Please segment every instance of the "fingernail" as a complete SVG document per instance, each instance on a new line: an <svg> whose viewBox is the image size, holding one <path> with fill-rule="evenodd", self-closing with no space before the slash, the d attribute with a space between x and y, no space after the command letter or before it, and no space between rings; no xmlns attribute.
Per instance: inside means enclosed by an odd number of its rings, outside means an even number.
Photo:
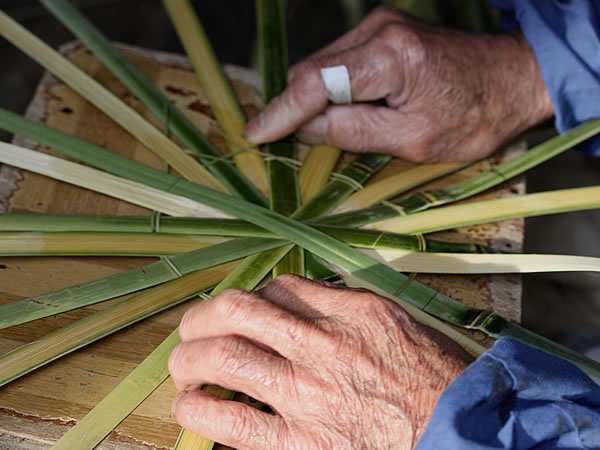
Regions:
<svg viewBox="0 0 600 450"><path fill-rule="evenodd" d="M257 139L259 136L260 131L264 126L264 114L262 111L259 115L250 121L248 123L243 133L244 138L246 138L249 142L254 143L261 143Z"/></svg>
<svg viewBox="0 0 600 450"><path fill-rule="evenodd" d="M177 407L182 398L186 395L186 391L180 391L174 398L172 402L171 408L171 412L173 416L176 416Z"/></svg>

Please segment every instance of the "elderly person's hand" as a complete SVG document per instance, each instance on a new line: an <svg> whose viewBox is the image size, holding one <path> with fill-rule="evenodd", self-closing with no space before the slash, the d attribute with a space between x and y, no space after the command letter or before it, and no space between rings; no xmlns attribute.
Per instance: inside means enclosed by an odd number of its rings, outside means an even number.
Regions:
<svg viewBox="0 0 600 450"><path fill-rule="evenodd" d="M182 426L219 442L238 448L410 448L416 443L426 426L440 393L470 363L470 357L451 340L414 320L400 307L388 300L365 290L345 289L286 274L271 282L265 289L252 293L229 289L212 300L190 309L184 317L179 330L182 340L169 358L169 369L180 394L173 400L173 411ZM271 406L276 414L270 415L243 404L219 399L198 389L201 385L211 383L245 393Z"/></svg>
<svg viewBox="0 0 600 450"><path fill-rule="evenodd" d="M350 151L387 153L413 161L461 161L478 159L489 155L501 145L526 129L552 116L552 108L532 50L522 36L513 34L479 35L430 26L391 8L383 7L374 11L356 28L290 70L288 88L268 105L263 114L248 124L245 135L250 142L261 143L279 139L295 131L299 139L311 144L328 143ZM346 65L350 76L353 105L334 105L329 102L319 69L338 65Z"/></svg>

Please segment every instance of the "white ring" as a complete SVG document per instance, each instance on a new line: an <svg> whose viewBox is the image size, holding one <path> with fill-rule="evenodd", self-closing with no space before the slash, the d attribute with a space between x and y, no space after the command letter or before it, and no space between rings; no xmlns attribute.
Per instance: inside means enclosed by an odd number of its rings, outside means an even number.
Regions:
<svg viewBox="0 0 600 450"><path fill-rule="evenodd" d="M320 69L322 78L327 91L327 97L332 103L341 104L348 104L352 103L352 96L349 72L345 65L337 65L339 66L328 67Z"/></svg>

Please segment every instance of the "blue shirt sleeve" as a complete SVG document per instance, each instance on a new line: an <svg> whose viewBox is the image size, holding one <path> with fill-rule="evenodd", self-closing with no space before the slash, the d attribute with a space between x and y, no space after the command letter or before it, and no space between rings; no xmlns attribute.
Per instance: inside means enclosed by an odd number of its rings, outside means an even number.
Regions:
<svg viewBox="0 0 600 450"><path fill-rule="evenodd" d="M555 112L555 126L562 133L590 119L600 117L600 1L596 0L490 0L491 4L502 12L501 21L504 29L520 27L525 37L533 49ZM596 156L600 156L600 137L596 136L579 145L579 149Z"/></svg>
<svg viewBox="0 0 600 450"><path fill-rule="evenodd" d="M427 428L417 445L417 449L454 449L541 448L600 448L600 387L578 368L566 361L530 347L512 338L502 338L452 382L441 395Z"/></svg>

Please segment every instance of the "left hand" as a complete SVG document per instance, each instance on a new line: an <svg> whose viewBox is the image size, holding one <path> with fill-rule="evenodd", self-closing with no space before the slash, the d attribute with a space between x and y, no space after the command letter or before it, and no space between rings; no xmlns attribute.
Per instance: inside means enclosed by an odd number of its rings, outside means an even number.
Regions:
<svg viewBox="0 0 600 450"><path fill-rule="evenodd" d="M239 290L227 290L210 301L191 308L183 318L179 330L182 340L169 358L169 369L177 388L181 391L173 401L173 412L181 426L219 442L239 448L412 448L426 427L440 393L470 363L470 357L450 339L412 319L402 308L388 300L365 290L347 289L290 275L277 278L262 290L251 293ZM228 389L243 392L271 406L277 414L270 415L240 403L219 399L199 389L203 384L218 384Z"/></svg>
<svg viewBox="0 0 600 450"><path fill-rule="evenodd" d="M378 7L354 29L290 69L288 88L269 103L262 114L248 123L245 133L247 141L256 144L274 141L294 132L301 141L311 144L326 143L349 151L386 153L415 162L454 161L469 161L487 157L500 146L530 127L552 116L553 109L533 51L522 34L474 34L427 24L391 7ZM320 69L344 64L349 72L353 103L346 105L329 103Z"/></svg>

